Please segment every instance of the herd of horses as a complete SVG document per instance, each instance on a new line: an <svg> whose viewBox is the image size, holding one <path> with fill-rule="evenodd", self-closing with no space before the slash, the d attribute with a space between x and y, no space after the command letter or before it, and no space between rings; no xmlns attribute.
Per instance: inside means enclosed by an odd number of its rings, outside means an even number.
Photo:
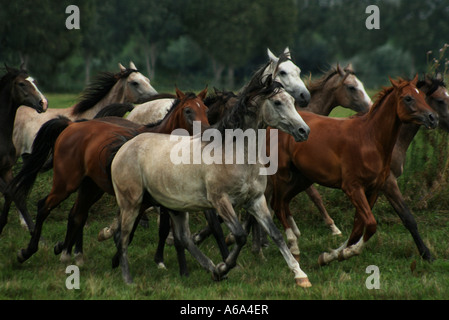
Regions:
<svg viewBox="0 0 449 320"><path fill-rule="evenodd" d="M61 262L71 262L72 247L77 264L83 261L83 230L90 209L105 193L115 196L120 211L109 226L99 231L98 241L114 238L117 251L113 259L113 267L121 266L124 282L133 283L128 258L128 249L136 229L150 207L158 208L160 216L158 246L154 261L163 267L163 252L168 234L172 230L181 275L188 275L185 248L215 280L222 280L235 265L251 228L255 250L261 250L264 233L268 234L279 249L299 286L310 287L311 283L299 263L300 250L297 241L300 232L290 211L290 201L304 190L318 208L333 234L342 234L328 213L314 184L343 190L355 208L353 228L347 240L337 249L322 253L318 259L320 265L357 256L376 231L376 221L371 211L380 193L384 193L412 236L423 259L432 260L432 255L420 237L417 224L398 187L397 178L401 175L407 149L421 126L449 131L449 94L442 80L432 77L390 80L391 86L380 91L373 103L349 64L345 69L338 65L319 78L306 84L301 79L300 69L292 61L290 52L287 47L278 58L268 49L268 63L258 70L238 93L217 90L209 96L207 87L198 94L175 89L176 94L159 94L133 64L126 68L120 65L120 73L102 73L84 90L79 103L68 109L52 109L26 70L6 67L6 74L0 79L0 189L5 199L0 218L0 234L5 227L10 207L14 202L31 235L28 246L17 253L18 261L24 262L37 252L43 225L50 212L76 191L77 196L69 214L65 239L55 245L54 252L61 255ZM168 160L176 143L190 151L199 146L203 150L207 146L193 130L200 123L201 133L213 128L223 133L227 130L266 130L266 141L257 138L257 145L265 142L267 152L277 152L278 166L276 173L268 176L259 174L263 163L248 161L247 145L232 154L244 153L245 163L221 163L175 164ZM27 210L27 198L40 172L53 169L53 181L50 193L38 203L35 221ZM197 246L208 234L213 233L224 261L216 265ZM199 212L205 214L207 225L196 236L190 233L188 215ZM327 117L337 105L354 110L357 114L348 118ZM236 243L229 249L221 227L224 221ZM12 170L20 156L24 160L20 172L13 178ZM189 134L180 141L171 134L177 129L183 129ZM287 242L273 221L273 214L282 222ZM277 138L275 150L270 150L272 136ZM242 222L237 213L243 211L249 214ZM235 140L228 147L236 149Z"/></svg>

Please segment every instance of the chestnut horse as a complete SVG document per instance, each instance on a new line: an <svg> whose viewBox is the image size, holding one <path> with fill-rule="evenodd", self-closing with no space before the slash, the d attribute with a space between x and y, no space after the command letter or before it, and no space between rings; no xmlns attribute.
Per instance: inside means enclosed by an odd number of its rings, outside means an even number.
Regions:
<svg viewBox="0 0 449 320"><path fill-rule="evenodd" d="M383 90L379 95L377 100L368 113L362 116L342 119L325 117L306 112L299 112L312 129L308 142L296 143L287 135L279 133L279 170L271 179L273 194L271 203L287 234L291 252L299 259L299 249L290 225L291 215L289 208L290 201L300 192L306 190L313 182L324 186L341 189L348 197L356 209L353 230L348 240L338 249L323 253L319 259L319 264L325 264L337 259L347 259L360 253L364 245L376 231L376 222L371 210L375 203L379 192L389 174L393 149L398 137L402 123L413 123L433 128L437 126L437 115L426 103L424 94L415 87L418 80L416 76L413 81L391 80L392 87Z"/></svg>
<svg viewBox="0 0 449 320"><path fill-rule="evenodd" d="M38 249L38 244L44 222L52 210L74 192L78 190L78 196L70 212L65 243L55 246L55 254L65 250L62 260L69 259L68 255L76 239L77 241L76 252L81 259L82 247L82 230L87 218L89 208L100 199L103 193L114 194L110 177L109 167L111 154L115 154L117 146L123 145L123 139L130 139L144 132L170 133L177 128L183 128L192 134L193 126L193 121L199 121L204 128L209 126L206 113L208 108L202 102L207 93L206 89L197 96L193 94L184 94L177 89L177 99L171 110L164 119L155 125L142 126L121 118L116 117L77 122L72 122L66 118L60 118L51 120L44 125L37 135L30 158L33 161L27 162L11 184L11 193L19 199L28 193L35 179L36 175L53 149L53 184L50 194L39 202L35 228L27 248L18 252L18 259L21 263L31 257Z"/></svg>
<svg viewBox="0 0 449 320"><path fill-rule="evenodd" d="M407 205L398 186L397 179L402 175L407 152L411 143L421 126L417 124L410 123L402 125L398 138L393 150L392 158L390 168L390 172L381 191L385 196L405 226L412 236L417 247L420 255L425 260L433 260L432 256L428 248L423 241L419 233L416 221L411 211ZM426 101L429 106L438 113L439 123L439 128L449 133L449 94L444 82L440 79L427 76L417 83L417 88L426 95ZM320 196L317 192L314 197L314 201L322 212L323 216L327 213ZM290 220L294 230L295 220Z"/></svg>
<svg viewBox="0 0 449 320"><path fill-rule="evenodd" d="M33 80L23 68L19 69L12 68L5 65L6 73L0 78L0 174L0 192L4 195L5 201L3 210L0 219L0 235L7 222L7 217L12 201L10 197L5 193L7 186L13 178L13 174L12 169L15 163L15 148L12 141L14 121L16 114L18 108L23 105L33 113L38 114L46 111L48 107L48 101L39 90ZM31 217L28 223L32 223Z"/></svg>

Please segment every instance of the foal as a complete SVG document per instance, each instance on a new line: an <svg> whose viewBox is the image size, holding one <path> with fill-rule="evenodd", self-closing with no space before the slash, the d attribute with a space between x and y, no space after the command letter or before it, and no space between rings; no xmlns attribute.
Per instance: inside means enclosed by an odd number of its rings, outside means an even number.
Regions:
<svg viewBox="0 0 449 320"><path fill-rule="evenodd" d="M402 122L421 124L435 129L437 122L437 116L425 101L424 95L416 89L417 77L411 82L403 80L397 81L391 80L392 86L380 93L376 102L367 114L359 117L341 119L324 117L305 112L299 112L312 129L308 142L296 143L285 134L279 133L279 171L272 176L273 192L272 207L287 233L291 227L289 221L290 212L289 203L299 192L303 191L313 183L318 183L324 186L342 189L356 208L353 230L348 240L339 248L329 253L323 253L319 259L320 264L325 264L337 259L347 259L360 253L364 245L376 231L376 222L371 210L377 199L378 192L388 177L393 149L400 131ZM294 255L299 256L299 250L296 241L289 240L290 249ZM294 235L289 235L289 239L294 239Z"/></svg>
<svg viewBox="0 0 449 320"><path fill-rule="evenodd" d="M260 170L265 168L260 163L252 164L248 162L247 147L236 152L244 152L245 162L240 164L226 164L224 153L221 163L176 164L167 160L175 148L180 147L192 150L199 144L202 152L207 146L201 143L201 137L179 140L171 137L149 133L140 135L122 146L115 157L111 167L113 184L120 210L120 238L118 244L123 277L126 283L132 283L127 254L127 248L131 231L138 216L143 194L147 193L158 203L169 209L173 220L175 236L206 270L210 271L216 280L222 279L236 264L236 260L242 247L246 241L246 235L233 208L244 208L257 219L273 239L293 272L298 285L307 287L311 285L306 275L300 268L298 263L289 252L280 232L274 225L265 201L264 192L266 185L266 176L260 174ZM251 129L256 130L267 125L274 125L295 136L295 141L302 141L308 138L309 128L294 109L293 98L282 89L278 83L272 83L270 79L263 81L260 73L255 75L240 97L238 106L222 121L219 128L223 138L226 129ZM185 211L194 212L207 210L215 208L236 238L236 244L225 261L217 266L196 247L191 238ZM102 237L110 236L118 226L101 231ZM226 146L235 148L234 142L230 140L231 146Z"/></svg>

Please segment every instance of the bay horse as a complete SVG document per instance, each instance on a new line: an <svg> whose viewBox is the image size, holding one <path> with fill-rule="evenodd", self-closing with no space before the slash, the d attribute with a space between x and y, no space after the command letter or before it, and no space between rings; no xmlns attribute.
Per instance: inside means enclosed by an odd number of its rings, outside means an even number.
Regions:
<svg viewBox="0 0 449 320"><path fill-rule="evenodd" d="M377 199L378 194L389 174L393 149L403 123L413 123L432 128L437 126L437 115L427 104L423 93L418 90L416 86L418 80L417 76L411 81L390 79L392 86L380 92L376 101L367 114L350 118L329 118L306 112L299 113L311 127L311 133L307 142L297 144L284 134L279 133L279 170L271 178L273 194L271 204L286 233L291 232L289 203L299 192L303 191L313 183L342 190L350 200L356 209L353 229L347 241L338 249L323 253L319 258L320 265L326 264L336 259L343 260L361 253L364 245L376 231L376 222L371 210ZM295 256L299 259L299 250L293 233L288 236L290 249Z"/></svg>
<svg viewBox="0 0 449 320"><path fill-rule="evenodd" d="M272 53L270 49L266 49L269 61L257 72L262 72L265 77L271 76L273 80L281 83L289 94L292 95L299 106L306 107L310 100L310 94L300 76L301 72L300 68L294 64L291 57L291 52L287 46L282 54L277 57ZM138 105L131 111L127 117L127 119L137 123L143 124L152 122L160 119L164 116L172 102L173 101L169 98L154 101L150 101L146 103Z"/></svg>
<svg viewBox="0 0 449 320"><path fill-rule="evenodd" d="M242 208L255 217L273 239L290 268L294 273L297 285L304 287L312 286L307 277L289 251L280 232L273 223L265 198L266 176L259 173L266 168L259 162L249 163L248 143L244 144L243 150L234 150L232 163L227 162L224 152L218 156L221 160L212 163L201 161L197 164L191 164L193 155L187 157L188 163L170 161L173 150L195 150L203 152L208 147L199 136L182 138L151 133L144 133L129 141L120 148L112 163L111 174L117 202L120 208L120 217L118 225L113 225L100 231L99 237L107 238L113 235L117 229L120 233L117 245L123 277L126 283L132 283L127 253L128 239L139 212L143 195L147 194L157 203L170 210L175 236L203 267L210 272L215 280L222 280L235 265L240 251L246 240L246 235L235 212L237 208ZM215 133L219 133L216 139L223 142L226 130L257 130L272 125L293 135L296 141L305 141L309 133L309 129L294 108L294 99L282 87L278 82L273 82L270 77L264 78L260 72L255 74L240 96L238 105L222 120ZM236 244L225 261L216 265L198 249L191 239L186 211L193 213L214 208L236 237ZM233 139L228 139L226 148L238 148ZM236 152L243 155L244 163L236 164Z"/></svg>
<svg viewBox="0 0 449 320"><path fill-rule="evenodd" d="M68 108L50 108L44 113L39 114L25 107L19 107L14 123L13 142L16 149L16 159L22 156L25 162L29 153L31 153L32 145L38 131L44 123L60 115L64 116L74 121L81 119L92 119L99 111L113 103L140 103L147 100L158 92L150 85L150 80L139 72L132 61L129 68L125 68L123 65L119 64L120 71L116 74L108 72L102 72L83 90L80 101L74 105ZM27 222L27 227L30 232L34 229L34 224L30 223L31 219L25 203L21 204L20 214Z"/></svg>
<svg viewBox="0 0 449 320"><path fill-rule="evenodd" d="M11 184L11 193L16 198L20 199L29 192L37 174L47 158L53 150L53 183L51 191L48 196L39 201L35 228L27 248L18 251L18 261L23 262L31 257L38 249L38 244L44 222L52 210L73 193L78 191L78 195L69 215L66 238L64 243L58 243L55 247L56 255L65 249L62 260L68 260L72 246L77 239L76 252L82 259L82 230L87 218L89 208L100 199L105 192L114 196L109 167L110 157L123 142L123 139L130 139L144 132L171 133L174 129L182 128L192 133L194 121L198 121L201 126L208 127L207 116L207 108L202 101L208 92L206 88L197 97L194 93L185 94L177 89L177 99L171 110L161 122L144 126L139 125L125 119L115 117L76 122L73 122L66 118L57 118L49 121L41 128L33 145L33 151L30 156L30 161L26 163Z"/></svg>
<svg viewBox="0 0 449 320"><path fill-rule="evenodd" d="M48 106L48 102L44 95L39 90L35 83L33 78L29 76L27 71L21 67L19 70L5 65L6 73L0 78L0 192L4 195L5 201L2 213L0 217L0 235L7 222L6 216L4 213L9 211L12 201L10 197L6 194L6 189L13 177L12 169L15 162L15 148L12 140L14 121L18 108L23 105L34 113L39 114L47 111ZM32 221L27 222L32 224Z"/></svg>

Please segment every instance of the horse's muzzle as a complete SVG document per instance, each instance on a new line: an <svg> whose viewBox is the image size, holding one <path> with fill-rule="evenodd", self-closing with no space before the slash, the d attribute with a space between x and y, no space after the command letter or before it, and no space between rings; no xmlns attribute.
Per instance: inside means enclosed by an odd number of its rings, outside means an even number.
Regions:
<svg viewBox="0 0 449 320"><path fill-rule="evenodd" d="M298 127L300 128L295 128L297 129L293 131L292 135L294 138L296 142L302 142L307 140L309 136L310 132L310 128L308 127Z"/></svg>

